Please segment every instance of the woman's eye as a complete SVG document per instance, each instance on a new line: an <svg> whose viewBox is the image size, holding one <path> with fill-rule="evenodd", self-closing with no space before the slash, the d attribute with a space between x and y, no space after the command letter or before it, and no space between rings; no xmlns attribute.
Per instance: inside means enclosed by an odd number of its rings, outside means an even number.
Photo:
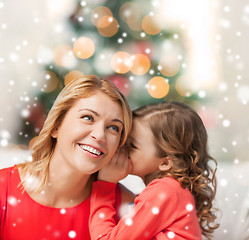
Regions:
<svg viewBox="0 0 249 240"><path fill-rule="evenodd" d="M93 117L89 115L84 115L86 116L82 116L82 118L89 121L93 121Z"/></svg>
<svg viewBox="0 0 249 240"><path fill-rule="evenodd" d="M111 126L108 128L117 132L119 132L119 127L114 125L112 126Z"/></svg>

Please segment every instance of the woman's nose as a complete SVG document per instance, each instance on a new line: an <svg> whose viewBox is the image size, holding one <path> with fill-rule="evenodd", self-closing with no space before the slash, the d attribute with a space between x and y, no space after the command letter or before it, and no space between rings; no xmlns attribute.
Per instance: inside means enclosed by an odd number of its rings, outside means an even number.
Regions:
<svg viewBox="0 0 249 240"><path fill-rule="evenodd" d="M94 125L92 129L90 134L92 138L96 139L98 141L105 141L106 136L105 133L105 127L101 124L98 124Z"/></svg>

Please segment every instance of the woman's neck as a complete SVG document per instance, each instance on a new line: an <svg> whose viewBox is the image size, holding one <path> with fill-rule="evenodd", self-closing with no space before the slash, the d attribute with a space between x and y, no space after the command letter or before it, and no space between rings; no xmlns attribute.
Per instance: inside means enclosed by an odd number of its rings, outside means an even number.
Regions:
<svg viewBox="0 0 249 240"><path fill-rule="evenodd" d="M67 166L58 166L51 161L49 169L48 181L43 191L39 193L35 193L26 189L25 189L32 199L40 204L51 207L58 208L68 208L76 206L82 202L87 199L90 194L92 186L93 178L91 175L82 174L82 173L76 170L73 170Z"/></svg>

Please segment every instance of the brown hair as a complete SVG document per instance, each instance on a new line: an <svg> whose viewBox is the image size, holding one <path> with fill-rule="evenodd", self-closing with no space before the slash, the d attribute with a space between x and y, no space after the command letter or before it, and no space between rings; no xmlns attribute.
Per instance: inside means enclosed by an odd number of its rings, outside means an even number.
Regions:
<svg viewBox="0 0 249 240"><path fill-rule="evenodd" d="M121 134L120 145L124 144L131 128L132 122L132 116L130 108L127 101L121 92L112 82L105 80L93 75L85 75L75 79L65 86L56 99L47 117L43 127L36 139L32 147L32 160L33 161L18 165L23 177L23 184L27 183L31 176L37 176L39 180L37 185L34 190L38 192L44 188L47 182L48 172L50 160L55 148L56 143L56 139L51 136L52 131L59 127L67 113L78 99L90 97L99 91L105 94L120 105L122 109L124 119L124 127Z"/></svg>
<svg viewBox="0 0 249 240"><path fill-rule="evenodd" d="M159 153L159 157L169 156L172 161L172 168L165 173L160 171L147 175L144 182L147 184L154 179L168 176L172 177L180 182L183 188L188 188L194 197L196 206L197 213L202 231L202 233L207 239L211 239L212 233L218 226L218 224L214 225L216 217L212 210L212 205L216 192L216 181L215 174L217 167L217 162L208 153L207 146L208 136L206 130L202 121L198 114L191 108L183 103L175 102L163 102L165 103L152 104L142 107L133 111L133 117L142 119L147 123L153 133L155 146L157 147ZM209 165L210 162L215 163L214 171Z"/></svg>

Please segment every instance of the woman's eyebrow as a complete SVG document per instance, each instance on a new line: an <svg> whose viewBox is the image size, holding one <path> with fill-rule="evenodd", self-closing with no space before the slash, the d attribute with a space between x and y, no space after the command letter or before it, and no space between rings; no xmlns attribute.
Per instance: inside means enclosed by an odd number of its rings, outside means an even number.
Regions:
<svg viewBox="0 0 249 240"><path fill-rule="evenodd" d="M86 111L84 110L89 111L91 112L97 116L100 116L97 112L91 109L90 109L84 108L86 109L79 109L78 112L82 111Z"/></svg>
<svg viewBox="0 0 249 240"><path fill-rule="evenodd" d="M84 110L92 112L94 114L99 117L101 115L95 111L94 110L85 108L86 109L79 109L78 112L82 111L86 111ZM120 119L114 118L116 119L112 119L112 121L121 123L124 128L124 124Z"/></svg>
<svg viewBox="0 0 249 240"><path fill-rule="evenodd" d="M112 121L121 123L124 129L124 123L119 119L112 119Z"/></svg>

